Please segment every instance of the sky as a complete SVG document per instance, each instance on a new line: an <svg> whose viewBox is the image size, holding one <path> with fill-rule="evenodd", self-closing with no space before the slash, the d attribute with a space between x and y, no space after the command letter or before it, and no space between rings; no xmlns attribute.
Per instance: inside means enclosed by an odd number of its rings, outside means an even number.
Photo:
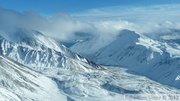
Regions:
<svg viewBox="0 0 180 101"><path fill-rule="evenodd" d="M68 13L68 14L81 12L90 9L103 7L120 6L125 6L129 5L134 6L146 6L151 5L168 4L175 4L180 3L180 1L178 0L0 0L0 7L2 7L8 9L12 9L20 12L32 10L33 11L35 11L39 13L47 14L52 14L58 12L63 12Z"/></svg>
<svg viewBox="0 0 180 101"><path fill-rule="evenodd" d="M37 30L41 32L46 35L58 40L63 41L75 40L79 37L74 34L77 33L81 33L90 34L93 36L97 36L104 37L104 39L110 38L118 34L120 30L127 29L140 33L144 34L145 33L155 33L163 31L166 29L180 29L180 0L0 0L0 31L10 27L17 27L25 29L30 29Z"/></svg>

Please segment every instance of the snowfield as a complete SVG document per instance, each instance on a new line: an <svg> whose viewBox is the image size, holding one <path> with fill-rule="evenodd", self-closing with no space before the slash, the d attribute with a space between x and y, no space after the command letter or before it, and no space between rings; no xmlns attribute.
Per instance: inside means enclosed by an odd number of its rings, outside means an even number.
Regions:
<svg viewBox="0 0 180 101"><path fill-rule="evenodd" d="M0 75L1 73L0 81L0 95L1 101L43 101L91 101L117 101L124 99L124 94L179 94L180 90L158 83L147 78L143 76L139 76L124 68L118 67L105 67L98 69L87 68L86 67L87 71L74 70L70 70L66 68L45 68L38 73L34 71L27 67L1 56L0 59Z"/></svg>

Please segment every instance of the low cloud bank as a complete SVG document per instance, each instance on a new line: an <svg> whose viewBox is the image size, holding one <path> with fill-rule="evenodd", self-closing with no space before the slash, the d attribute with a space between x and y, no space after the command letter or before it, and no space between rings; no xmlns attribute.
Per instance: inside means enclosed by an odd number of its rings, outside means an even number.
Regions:
<svg viewBox="0 0 180 101"><path fill-rule="evenodd" d="M14 27L26 29L30 29L37 30L41 32L46 35L61 41L77 40L77 35L74 33L86 33L90 34L94 36L99 36L104 38L105 40L117 35L120 30L125 29L133 30L133 31L144 34L149 34L153 36L156 36L160 34L165 33L171 29L180 29L180 20L179 18L180 14L180 10L179 12L180 5L176 4L177 5L161 5L146 7L128 7L117 7L99 8L90 10L83 12L70 15L69 15L62 13L55 14L50 17L46 17L39 14L35 12L24 12L22 13L8 9L0 8L0 26L1 30L3 29L7 29L11 27Z"/></svg>

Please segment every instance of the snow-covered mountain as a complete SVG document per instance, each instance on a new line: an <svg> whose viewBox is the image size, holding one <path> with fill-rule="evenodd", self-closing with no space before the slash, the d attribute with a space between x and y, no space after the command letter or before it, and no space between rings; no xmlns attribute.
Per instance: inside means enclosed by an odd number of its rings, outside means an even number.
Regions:
<svg viewBox="0 0 180 101"><path fill-rule="evenodd" d="M9 57L13 59L14 60L26 65L33 67L66 67L66 62L68 62L70 60L74 59L78 61L81 61L94 66L95 67L96 67L95 64L94 64L85 58L84 58L68 49L66 47L59 43L45 36L41 33L37 31L31 30L16 29L12 32L5 31L5 32L0 34L0 53Z"/></svg>
<svg viewBox="0 0 180 101"><path fill-rule="evenodd" d="M165 41L160 41L151 39L143 35L139 34L136 33L132 31L124 30L118 37L117 39L110 44L102 48L97 52L96 53L96 62L102 64L107 65L124 66L140 74L147 76L156 81L173 86L179 88L180 88L180 82L179 77L180 71L179 73L180 63L180 46L176 44L170 44Z"/></svg>
<svg viewBox="0 0 180 101"><path fill-rule="evenodd" d="M92 48L93 49L97 50L92 52L90 58L95 62L99 64L105 65L116 66L121 66L126 67L142 75L144 75L156 81L173 86L177 88L180 88L180 83L179 79L180 71L179 73L180 63L180 47L178 43L171 40L174 39L178 40L178 38L179 34L177 30L171 30L167 33L159 34L162 36L147 36L140 34L133 32L135 31L126 30L122 30L117 37L108 44L104 43L105 46L100 48L98 47ZM80 51L79 53L84 54L88 56L88 50L92 50L91 49L91 47L87 48L87 46L95 46L97 41L96 42L94 39L87 42L81 43L75 45L70 49L77 51L78 51L79 47L80 47L87 49L87 54L85 50L84 52Z"/></svg>
<svg viewBox="0 0 180 101"><path fill-rule="evenodd" d="M116 39L115 37L108 39L104 37L98 36L94 36L96 37L86 38L88 39L78 41L77 43L70 47L70 49L77 53L85 56L90 57L101 48L109 44L115 39Z"/></svg>
<svg viewBox="0 0 180 101"><path fill-rule="evenodd" d="M0 100L3 101L68 101L69 97L68 97L61 92L59 90L53 80L47 77L32 70L25 66L5 57L1 56L0 57Z"/></svg>

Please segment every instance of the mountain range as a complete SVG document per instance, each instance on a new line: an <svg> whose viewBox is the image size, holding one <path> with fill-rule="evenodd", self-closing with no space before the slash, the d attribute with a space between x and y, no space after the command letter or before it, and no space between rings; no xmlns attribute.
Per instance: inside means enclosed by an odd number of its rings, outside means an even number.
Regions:
<svg viewBox="0 0 180 101"><path fill-rule="evenodd" d="M0 75L0 100L5 101L72 101L119 101L119 99L124 99L124 94L179 94L179 80L180 52L179 42L173 40L165 35L160 38L154 38L128 30L123 30L115 37L108 41L99 37L84 37L69 49L69 48L47 36L43 35L40 31L17 28L0 31Z"/></svg>

